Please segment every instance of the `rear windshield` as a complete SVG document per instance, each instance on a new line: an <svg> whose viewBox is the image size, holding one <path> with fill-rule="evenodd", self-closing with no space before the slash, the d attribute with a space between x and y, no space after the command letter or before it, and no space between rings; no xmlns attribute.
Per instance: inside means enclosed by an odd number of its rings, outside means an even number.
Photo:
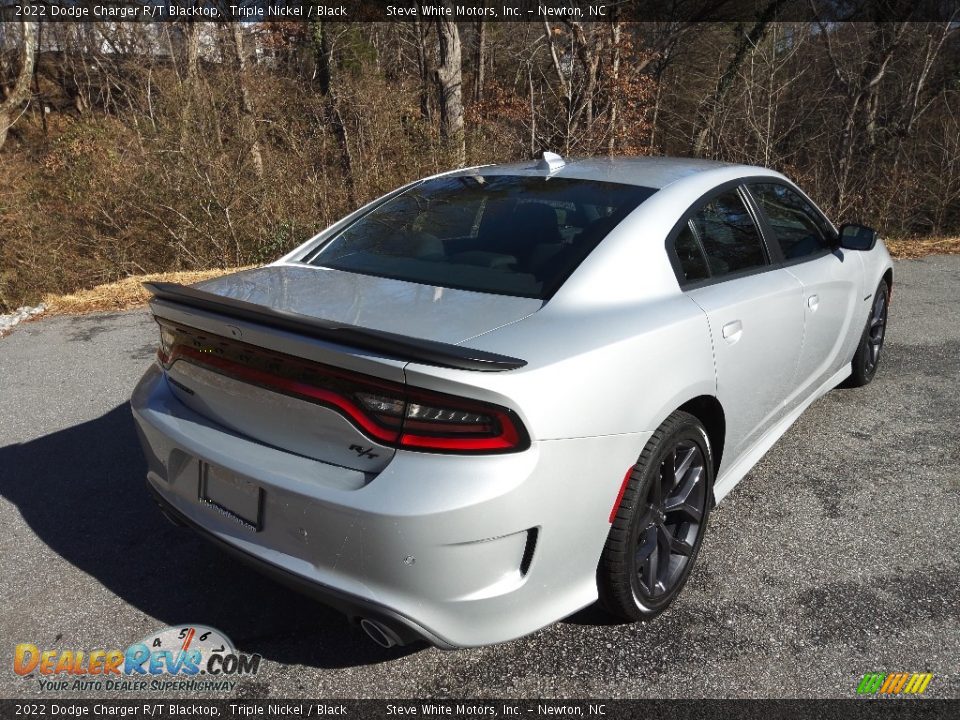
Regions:
<svg viewBox="0 0 960 720"><path fill-rule="evenodd" d="M437 286L548 299L582 261L625 216L654 193L654 189L623 184L564 178L474 175L429 179L377 206L326 243L307 261L313 265Z"/></svg>

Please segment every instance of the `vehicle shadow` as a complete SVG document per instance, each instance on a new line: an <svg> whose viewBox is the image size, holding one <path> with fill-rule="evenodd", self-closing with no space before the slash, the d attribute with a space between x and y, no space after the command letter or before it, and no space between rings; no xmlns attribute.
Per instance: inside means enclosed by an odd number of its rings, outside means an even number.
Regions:
<svg viewBox="0 0 960 720"><path fill-rule="evenodd" d="M604 610L597 602L587 607L560 621L563 624L597 627L618 626L631 624L627 621L619 619Z"/></svg>
<svg viewBox="0 0 960 720"><path fill-rule="evenodd" d="M241 651L261 654L265 660L329 668L347 667L379 663L417 651L421 645L383 650L340 614L261 575L216 549L191 531L173 526L159 512L146 490L146 469L129 406L125 403L98 418L23 444L0 447L0 494L15 505L35 535L68 562L87 573L127 603L164 624L199 623L224 631ZM118 643L138 641L140 637L118 638Z"/></svg>

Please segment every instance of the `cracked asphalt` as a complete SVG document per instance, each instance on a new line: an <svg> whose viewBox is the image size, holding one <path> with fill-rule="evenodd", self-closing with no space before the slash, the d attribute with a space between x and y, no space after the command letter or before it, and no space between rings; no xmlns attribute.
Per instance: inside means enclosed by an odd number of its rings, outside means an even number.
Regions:
<svg viewBox="0 0 960 720"><path fill-rule="evenodd" d="M53 649L121 648L168 624L201 623L222 629L242 651L262 654L261 673L241 682L231 694L238 697L687 697L851 697L864 672L932 672L927 696L960 698L960 289L960 256L897 262L890 322L881 368L874 383L861 390L835 390L814 404L713 513L698 566L676 605L650 625L610 625L592 608L529 637L498 646L453 652L424 648L383 651L332 611L248 570L188 531L169 526L147 498L144 466L127 403L131 389L153 357L158 333L146 311L48 318L22 325L0 344L0 698L40 696L36 676L20 677L12 672L13 647L22 641Z"/></svg>

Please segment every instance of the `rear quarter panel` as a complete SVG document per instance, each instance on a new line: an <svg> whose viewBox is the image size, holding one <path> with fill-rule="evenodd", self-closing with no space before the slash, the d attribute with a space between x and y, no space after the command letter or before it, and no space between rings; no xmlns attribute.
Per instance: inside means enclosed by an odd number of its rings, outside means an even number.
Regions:
<svg viewBox="0 0 960 720"><path fill-rule="evenodd" d="M527 367L510 372L480 373L413 365L406 366L407 381L413 385L471 396L507 405L518 411L534 441L597 436L654 430L674 409L696 395L715 395L715 375L709 330L705 314L688 298L678 293L653 302L623 305L615 308L539 313L470 341L470 346L497 352L508 352L527 361Z"/></svg>

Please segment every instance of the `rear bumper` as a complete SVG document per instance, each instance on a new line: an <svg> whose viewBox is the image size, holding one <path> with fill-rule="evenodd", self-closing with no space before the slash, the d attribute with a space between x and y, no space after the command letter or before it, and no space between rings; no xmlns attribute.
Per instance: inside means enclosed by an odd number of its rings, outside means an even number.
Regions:
<svg viewBox="0 0 960 720"><path fill-rule="evenodd" d="M445 648L484 645L523 636L570 614L596 600L596 568L609 528L608 517L626 467L633 463L650 434L642 433L536 443L524 452L505 455L465 457L399 451L379 474L358 477L358 473L258 443L208 420L176 400L159 368L153 365L136 388L131 404L148 463L148 484L167 515L199 532L262 570L352 616L378 620L396 631L403 642L419 638ZM200 499L201 463L209 463L262 489L262 521L258 532L215 510Z"/></svg>
<svg viewBox="0 0 960 720"><path fill-rule="evenodd" d="M176 509L148 482L148 490L162 513L173 523L193 530L232 556L249 565L259 572L304 594L308 595L354 619L368 618L382 623L393 630L403 644L419 641L425 641L444 649L454 649L453 645L398 613L376 603L306 579L244 551L217 536Z"/></svg>

